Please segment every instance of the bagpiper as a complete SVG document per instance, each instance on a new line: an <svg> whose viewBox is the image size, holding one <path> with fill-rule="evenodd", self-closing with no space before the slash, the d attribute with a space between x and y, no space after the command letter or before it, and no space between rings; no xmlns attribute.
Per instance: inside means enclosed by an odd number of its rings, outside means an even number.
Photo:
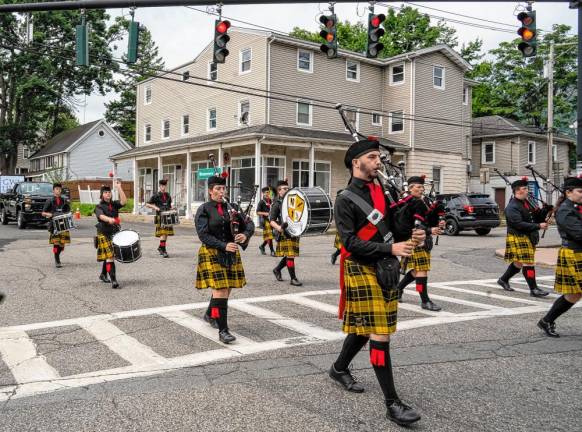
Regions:
<svg viewBox="0 0 582 432"><path fill-rule="evenodd" d="M243 217L238 206L225 202L226 178L219 176L213 176L208 179L209 200L198 208L195 218L195 225L198 236L202 244L199 250L195 287L199 289L212 289L212 296L208 307L203 319L219 331L218 335L221 342L229 344L235 341L236 337L230 333L227 320L228 308L228 300L232 289L240 289L246 285L245 273L239 249L246 248L255 228L251 219ZM233 224L238 226L238 233L233 230Z"/></svg>
<svg viewBox="0 0 582 432"><path fill-rule="evenodd" d="M413 245L397 232L390 232L393 217L387 199L381 186L374 182L381 165L378 141L361 140L351 145L346 154L344 161L346 168L350 170L351 178L346 190L337 198L334 209L336 226L342 241L340 284L341 289L339 314L343 321L343 331L348 334L338 357L330 368L329 376L348 391L360 393L365 390L354 378L350 372L349 365L358 352L369 342L371 364L383 393L387 410L387 418L400 425L409 425L419 420L420 416L416 410L400 400L395 388L390 353L390 335L396 331L399 264L396 256L411 256ZM414 230L412 237L417 242L424 241L426 233L422 230Z"/></svg>
<svg viewBox="0 0 582 432"><path fill-rule="evenodd" d="M537 325L550 337L560 337L556 330L555 320L567 311L582 298L582 178L570 177L565 180L563 188L564 192L557 205L556 222L561 239L561 246L559 250L557 264L555 270L555 279L554 290L562 295L554 303L546 315L540 319Z"/></svg>
<svg viewBox="0 0 582 432"><path fill-rule="evenodd" d="M145 206L156 211L156 215L154 220L155 226L155 237L160 238L158 251L163 258L168 258L169 256L167 252L167 240L168 236L174 236L174 230L173 226L162 226L161 212L169 210L172 208L172 199L167 190L167 180L162 178L159 182L159 192L153 195Z"/></svg>
<svg viewBox="0 0 582 432"><path fill-rule="evenodd" d="M271 187L265 187L262 189L263 197L257 205L256 213L259 217L259 224L262 228L263 232L263 243L258 247L262 255L266 255L265 247L268 245L270 249L271 256L275 256L275 252L273 244L274 237L272 228L269 221L269 215L272 204L271 193Z"/></svg>
<svg viewBox="0 0 582 432"><path fill-rule="evenodd" d="M529 194L527 177L512 182L513 195L505 210L507 228L506 245L504 259L509 265L504 274L496 281L505 291L514 291L508 281L521 270L530 290L530 295L534 297L544 297L550 293L537 287L535 271L535 247L539 241L539 229L546 230L548 226L547 222L535 223L532 214L536 209L528 198Z"/></svg>
<svg viewBox="0 0 582 432"><path fill-rule="evenodd" d="M46 201L42 212L42 216L51 219L57 215L70 212L70 204L66 199L62 197L62 184L58 183L53 183L53 196ZM65 250L65 245L71 243L70 231L67 230L57 234L53 232L53 227L51 222L49 222L49 244L53 246L52 250L56 268L61 268L62 264L60 260L60 254Z"/></svg>

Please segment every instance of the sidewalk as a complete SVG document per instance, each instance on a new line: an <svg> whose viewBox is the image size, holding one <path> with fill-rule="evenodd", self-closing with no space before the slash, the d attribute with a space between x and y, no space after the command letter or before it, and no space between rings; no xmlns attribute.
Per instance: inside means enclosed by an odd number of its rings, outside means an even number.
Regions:
<svg viewBox="0 0 582 432"><path fill-rule="evenodd" d="M546 247L542 248L537 248L535 255L535 265L540 267L549 268L554 268L557 262L558 253L559 247ZM504 248L502 249L497 249L494 254L498 257L504 258L505 250Z"/></svg>

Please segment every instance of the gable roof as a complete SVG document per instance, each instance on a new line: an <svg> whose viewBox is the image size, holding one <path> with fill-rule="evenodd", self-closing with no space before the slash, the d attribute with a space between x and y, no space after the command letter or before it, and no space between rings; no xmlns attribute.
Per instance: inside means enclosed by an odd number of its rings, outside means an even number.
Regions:
<svg viewBox="0 0 582 432"><path fill-rule="evenodd" d="M473 138L478 138L484 136L494 136L517 135L524 134L529 136L534 135L546 135L547 131L538 127L524 124L515 120L496 115L473 118L472 134ZM554 138L560 139L565 141L574 142L574 139L566 135L555 133Z"/></svg>

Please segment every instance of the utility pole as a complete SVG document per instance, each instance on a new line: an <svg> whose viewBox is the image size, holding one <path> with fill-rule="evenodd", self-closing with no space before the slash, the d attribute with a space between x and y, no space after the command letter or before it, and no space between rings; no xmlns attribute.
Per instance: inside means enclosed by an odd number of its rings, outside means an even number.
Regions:
<svg viewBox="0 0 582 432"><path fill-rule="evenodd" d="M553 149L553 132L554 124L553 126L554 117L553 113L554 77L554 67L555 45L554 41L550 41L549 59L547 64L548 84L547 122L547 126L548 130L547 135L547 180L551 181L552 177ZM547 196L546 200L548 204L552 204L552 192L549 183L546 181L545 187Z"/></svg>

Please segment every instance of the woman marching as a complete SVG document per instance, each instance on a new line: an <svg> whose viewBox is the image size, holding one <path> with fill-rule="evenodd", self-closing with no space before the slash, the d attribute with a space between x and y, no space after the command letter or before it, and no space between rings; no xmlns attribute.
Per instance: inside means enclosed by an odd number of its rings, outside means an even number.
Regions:
<svg viewBox="0 0 582 432"><path fill-rule="evenodd" d="M254 232L255 226L249 218L243 217L238 208L235 204L228 204L224 201L226 189L226 179L218 176L213 176L208 179L208 187L210 200L199 207L195 217L195 224L197 233L202 244L199 250L197 272L195 285L197 289L212 289L212 296L207 310L204 316L204 320L219 330L219 340L227 345L231 343L237 339L229 331L227 319L228 299L233 288L243 288L246 284L245 274L239 250L240 246L245 250L249 240ZM238 225L238 230L232 228Z"/></svg>
<svg viewBox="0 0 582 432"><path fill-rule="evenodd" d="M271 187L264 187L262 190L263 198L257 205L256 213L260 218L260 222L263 232L263 243L258 247L262 255L266 255L265 246L268 245L270 249L271 256L275 256L275 253L273 245L273 231L269 221L269 215L272 203L271 196Z"/></svg>
<svg viewBox="0 0 582 432"><path fill-rule="evenodd" d="M558 255L558 259L555 274L555 281L554 290L563 295L556 300L547 314L537 324L549 337L560 337L555 328L555 320L567 311L582 298L582 178L571 177L566 179L564 183L564 194L558 207L555 219L562 242Z"/></svg>
<svg viewBox="0 0 582 432"><path fill-rule="evenodd" d="M62 185L59 183L53 183L53 197L47 200L42 211L42 216L51 219L57 215L70 212L70 206L67 200L62 197ZM49 224L50 229L49 244L53 246L53 252L56 268L61 268L62 266L60 259L60 255L64 250L66 244L70 244L71 240L69 229L56 235L52 230L52 224Z"/></svg>

